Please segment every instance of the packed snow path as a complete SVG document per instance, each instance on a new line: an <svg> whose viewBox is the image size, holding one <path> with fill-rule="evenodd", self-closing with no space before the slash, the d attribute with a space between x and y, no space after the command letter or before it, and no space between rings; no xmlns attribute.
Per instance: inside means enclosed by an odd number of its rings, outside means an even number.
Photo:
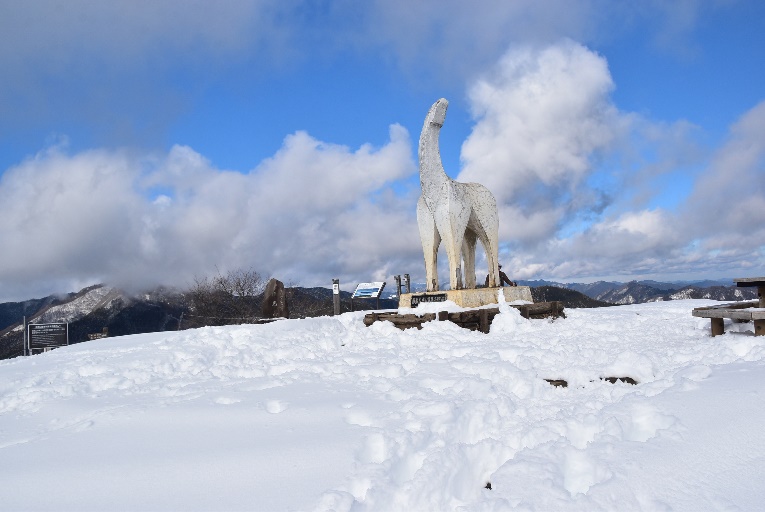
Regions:
<svg viewBox="0 0 765 512"><path fill-rule="evenodd" d="M421 330L399 331L384 321L364 328L363 313L252 326L222 327L111 338L59 349L43 355L0 362L0 501L4 510L706 510L758 510L765 501L765 437L761 433L765 412L765 337L755 337L747 324L729 326L725 335L712 339L707 320L691 317L692 308L713 302L689 300L586 310L567 310L567 320L524 320L514 309L504 307L488 335L467 331L447 322L431 322ZM606 383L601 377L632 377L640 384ZM550 386L544 379L566 379L568 388Z"/></svg>

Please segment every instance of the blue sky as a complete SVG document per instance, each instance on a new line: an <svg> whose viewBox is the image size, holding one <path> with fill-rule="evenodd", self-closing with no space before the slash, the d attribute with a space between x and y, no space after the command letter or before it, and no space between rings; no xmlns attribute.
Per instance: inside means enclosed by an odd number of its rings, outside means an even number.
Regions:
<svg viewBox="0 0 765 512"><path fill-rule="evenodd" d="M100 282L135 288L162 283L182 286L215 269L253 268L292 284L329 285L336 276L345 287L402 273L425 278L414 209L419 190L416 147L425 112L441 96L451 101L440 141L444 167L454 179L484 183L498 198L502 263L515 278L584 281L600 279L693 279L763 275L765 220L765 3L753 1L608 2L599 0L532 2L277 1L183 2L169 1L155 3L70 1L4 2L0 7L0 202L3 214L0 218L0 300L18 300Z"/></svg>

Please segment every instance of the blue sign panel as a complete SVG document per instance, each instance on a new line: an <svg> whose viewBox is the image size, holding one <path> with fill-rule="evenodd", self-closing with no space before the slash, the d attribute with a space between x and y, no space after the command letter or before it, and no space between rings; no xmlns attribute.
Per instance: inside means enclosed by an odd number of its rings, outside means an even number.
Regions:
<svg viewBox="0 0 765 512"><path fill-rule="evenodd" d="M378 298L385 286L386 282L374 282L370 283L360 283L357 287L353 294L352 298Z"/></svg>

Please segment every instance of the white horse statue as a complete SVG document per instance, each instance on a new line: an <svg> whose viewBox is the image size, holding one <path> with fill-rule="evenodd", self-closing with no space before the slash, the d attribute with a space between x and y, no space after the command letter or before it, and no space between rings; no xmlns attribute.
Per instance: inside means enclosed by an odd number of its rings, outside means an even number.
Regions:
<svg viewBox="0 0 765 512"><path fill-rule="evenodd" d="M439 134L445 119L448 101L442 98L432 105L425 119L419 142L420 179L422 190L417 206L417 218L426 267L427 291L437 291L439 287L437 273L437 254L440 243L444 242L449 262L450 272L449 279L451 289L475 288L476 283L475 268L475 243L479 239L485 250L489 271L488 287L499 287L498 250L498 216L495 198L487 188L477 183L462 183L454 181L447 176L442 165L439 148ZM461 262L464 258L464 282Z"/></svg>

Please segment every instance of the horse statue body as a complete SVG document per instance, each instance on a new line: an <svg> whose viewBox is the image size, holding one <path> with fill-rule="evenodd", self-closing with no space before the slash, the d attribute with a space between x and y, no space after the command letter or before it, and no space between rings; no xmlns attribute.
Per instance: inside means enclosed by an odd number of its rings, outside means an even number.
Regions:
<svg viewBox="0 0 765 512"><path fill-rule="evenodd" d="M485 250L489 271L488 287L499 287L498 250L498 216L495 198L487 188L479 184L456 182L447 176L442 165L439 147L439 135L445 119L448 101L442 98L433 104L426 117L419 140L419 163L422 192L417 205L417 218L426 267L427 291L439 291L437 271L437 255L440 242L444 242L450 269L449 280L451 289L476 288L475 255L476 242L480 241ZM464 280L461 263L464 259Z"/></svg>

